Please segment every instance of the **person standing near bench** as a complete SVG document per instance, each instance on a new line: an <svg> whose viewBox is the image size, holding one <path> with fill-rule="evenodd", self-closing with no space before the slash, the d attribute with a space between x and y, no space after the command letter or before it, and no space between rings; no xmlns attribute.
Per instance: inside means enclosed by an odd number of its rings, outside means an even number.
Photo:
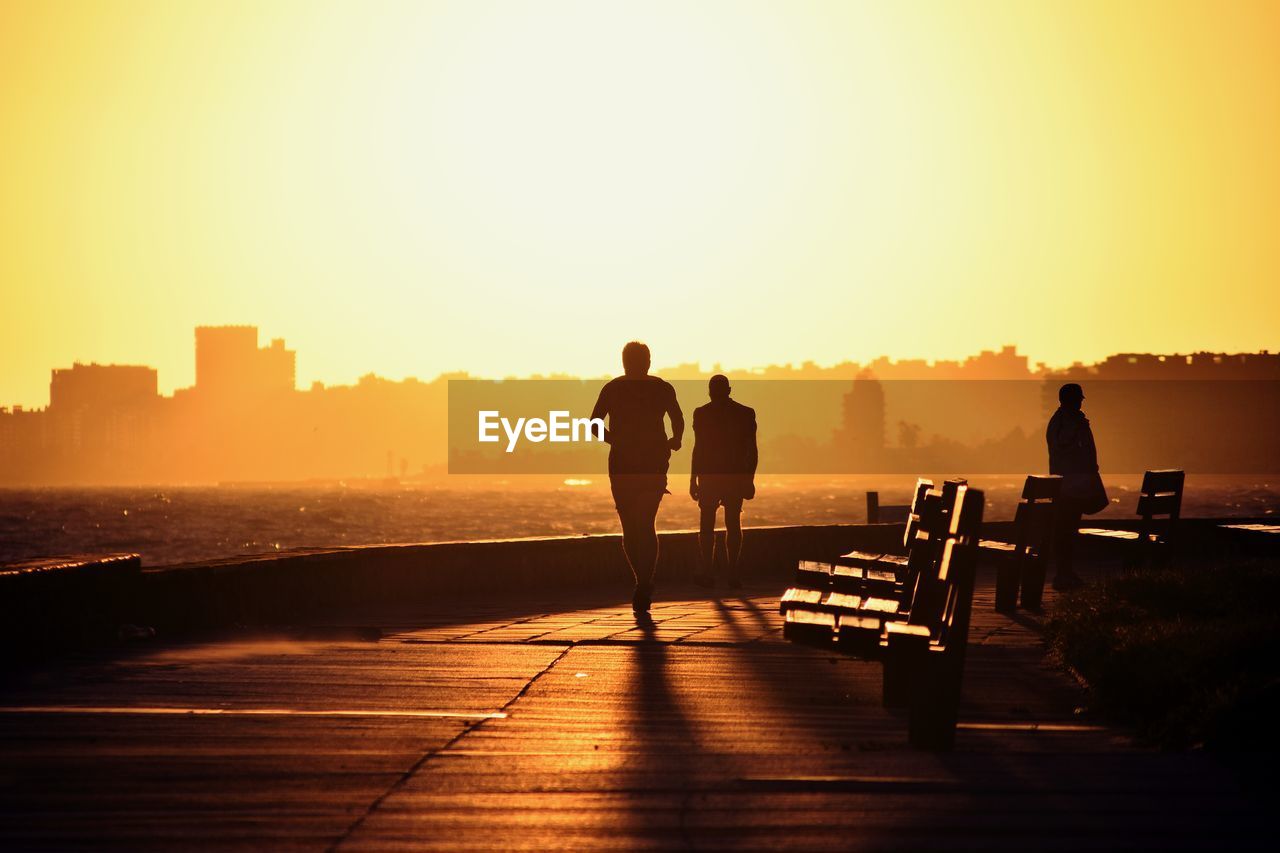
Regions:
<svg viewBox="0 0 1280 853"><path fill-rule="evenodd" d="M624 375L613 379L602 388L591 416L608 420L604 438L610 446L608 465L611 490L623 531L623 549L635 577L632 605L637 616L647 615L652 600L653 580L658 554L656 515L663 495L667 493L667 473L671 451L680 450L685 422L673 386L660 378L649 374L651 355L646 344L634 341L625 345L622 352ZM663 416L670 417L672 434L668 439Z"/></svg>
<svg viewBox="0 0 1280 853"><path fill-rule="evenodd" d="M699 561L694 581L703 586L713 585L715 528L717 509L724 506L726 536L726 559L729 587L741 588L738 566L742 543L741 516L743 502L755 496L754 475L758 462L755 410L730 399L731 386L726 376L717 374L710 379L708 389L711 401L695 410L693 420L695 438L690 479L690 495L700 506Z"/></svg>
<svg viewBox="0 0 1280 853"><path fill-rule="evenodd" d="M1082 515L1099 512L1109 504L1099 473L1096 448L1089 420L1082 411L1084 394L1080 384L1068 383L1060 387L1058 394L1060 405L1049 421L1046 432L1050 474L1063 476L1062 486L1056 505L1053 541L1055 572L1053 587L1059 591L1077 588L1083 583L1073 568L1074 548Z"/></svg>

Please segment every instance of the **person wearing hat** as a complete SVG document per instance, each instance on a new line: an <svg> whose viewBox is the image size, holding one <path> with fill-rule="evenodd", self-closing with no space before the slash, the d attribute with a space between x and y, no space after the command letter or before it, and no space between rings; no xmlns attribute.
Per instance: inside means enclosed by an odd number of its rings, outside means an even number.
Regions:
<svg viewBox="0 0 1280 853"><path fill-rule="evenodd" d="M1083 581L1073 569L1074 548L1082 515L1099 512L1109 504L1099 473L1096 448L1089 420L1081 409L1085 398L1082 387L1075 383L1066 383L1058 390L1059 407L1050 419L1046 432L1049 460L1049 473L1063 476L1062 490L1056 504L1053 544L1055 574L1052 586L1059 591L1080 587Z"/></svg>

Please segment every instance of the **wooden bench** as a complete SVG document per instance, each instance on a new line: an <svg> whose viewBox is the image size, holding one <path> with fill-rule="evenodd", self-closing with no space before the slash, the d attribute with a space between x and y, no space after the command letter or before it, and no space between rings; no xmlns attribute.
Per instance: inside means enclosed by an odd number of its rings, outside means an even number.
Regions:
<svg viewBox="0 0 1280 853"><path fill-rule="evenodd" d="M875 567L885 563L850 561L847 574L836 575L834 562L822 588L818 569L808 569L803 580L819 582L788 590L783 635L792 640L883 663L883 701L887 707L908 707L910 716L910 742L921 748L948 749L953 745L984 501L983 493L959 481L948 481L940 492L926 486L913 505L916 528L910 542L906 565L899 573Z"/></svg>
<svg viewBox="0 0 1280 853"><path fill-rule="evenodd" d="M1021 605L1027 609L1040 609L1046 573L1045 564L1051 543L1056 499L1061 491L1062 477L1055 475L1029 475L1025 481L1021 497L1015 513L1013 541L979 540L983 554L997 558L995 610L1010 613L1016 608L1021 591Z"/></svg>
<svg viewBox="0 0 1280 853"><path fill-rule="evenodd" d="M1111 541L1125 543L1125 566L1130 567L1149 567L1163 560L1176 536L1180 513L1185 477L1184 471L1175 469L1145 471L1136 510L1140 520L1137 531L1096 528L1080 528L1079 533L1092 541L1099 542Z"/></svg>
<svg viewBox="0 0 1280 853"><path fill-rule="evenodd" d="M1231 552L1249 556L1273 556L1280 551L1280 523L1236 522L1217 524L1217 529Z"/></svg>
<svg viewBox="0 0 1280 853"><path fill-rule="evenodd" d="M837 610L840 617L836 625L836 642L843 650L856 655L870 651L874 654L882 639L885 624L891 621L908 619L916 603L936 580L938 565L963 481L951 480L944 483L941 491L927 490L918 501L919 509L913 515L910 544L907 556L882 555L860 564L865 576L860 580L848 580L842 586L833 584L833 594L825 604ZM844 562L857 564L873 556L854 551L841 557ZM891 586L876 575L878 569L882 576L890 566L898 567Z"/></svg>
<svg viewBox="0 0 1280 853"><path fill-rule="evenodd" d="M852 551L829 561L809 560L799 561L792 587L781 597L779 608L783 615L795 606L818 606L831 591L847 592L860 581L875 581L896 586L904 580L909 568L912 543L920 536L925 517L927 498L933 487L932 480L918 479L902 540L907 555L874 552ZM936 507L940 498L940 494L934 493L930 507ZM932 519L934 527L939 523L939 519Z"/></svg>

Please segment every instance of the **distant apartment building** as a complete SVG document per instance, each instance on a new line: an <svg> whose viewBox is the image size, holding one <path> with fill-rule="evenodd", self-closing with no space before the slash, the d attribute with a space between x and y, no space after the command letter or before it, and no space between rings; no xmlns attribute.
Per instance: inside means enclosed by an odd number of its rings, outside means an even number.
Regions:
<svg viewBox="0 0 1280 853"><path fill-rule="evenodd" d="M1237 380L1280 380L1280 355L1263 351L1258 353L1222 353L1200 352L1190 354L1160 355L1137 353L1114 354L1093 368L1099 379L1169 379L1202 380L1230 379Z"/></svg>
<svg viewBox="0 0 1280 853"><path fill-rule="evenodd" d="M273 339L269 347L258 347L258 327L246 326L198 326L195 331L196 353L196 377L195 392L203 397L236 398L251 397L296 390L296 352L285 348L284 339Z"/></svg>
<svg viewBox="0 0 1280 853"><path fill-rule="evenodd" d="M1086 365L1078 362L1067 368L1046 372L1046 378L1055 390L1056 383L1065 381L1116 380L1280 380L1280 354L1264 351L1256 353L1224 353L1202 352L1166 355L1138 353L1124 353L1113 355L1093 365Z"/></svg>
<svg viewBox="0 0 1280 853"><path fill-rule="evenodd" d="M75 363L71 368L53 369L50 382L50 401L45 426L47 438L65 453L91 452L95 457L123 458L126 454L140 452L150 440L154 415L161 399L158 392L158 375L156 369L147 366Z"/></svg>
<svg viewBox="0 0 1280 853"><path fill-rule="evenodd" d="M156 369L144 366L124 365L108 365L76 363L70 368L52 370L50 386L50 410L57 412L71 412L82 409L95 410L143 405L158 398L158 377Z"/></svg>

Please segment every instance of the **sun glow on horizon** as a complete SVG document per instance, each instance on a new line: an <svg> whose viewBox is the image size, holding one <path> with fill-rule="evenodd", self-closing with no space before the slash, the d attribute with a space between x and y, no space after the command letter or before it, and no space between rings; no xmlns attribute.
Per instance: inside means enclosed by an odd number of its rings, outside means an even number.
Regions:
<svg viewBox="0 0 1280 853"><path fill-rule="evenodd" d="M278 0L213 4L120 0L63 7L15 1L0 9L0 403L44 404L50 368L87 360L157 365L163 391L192 384L191 329L202 324L251 323L299 351L299 381L351 382L360 375L614 373L622 341L646 339L656 362L740 365L894 357L955 358L1014 341L1034 359L1060 364L1123 350L1274 349L1280 255L1273 229L1280 218L1280 3L908 3L889 4L724 2L355 3Z"/></svg>

